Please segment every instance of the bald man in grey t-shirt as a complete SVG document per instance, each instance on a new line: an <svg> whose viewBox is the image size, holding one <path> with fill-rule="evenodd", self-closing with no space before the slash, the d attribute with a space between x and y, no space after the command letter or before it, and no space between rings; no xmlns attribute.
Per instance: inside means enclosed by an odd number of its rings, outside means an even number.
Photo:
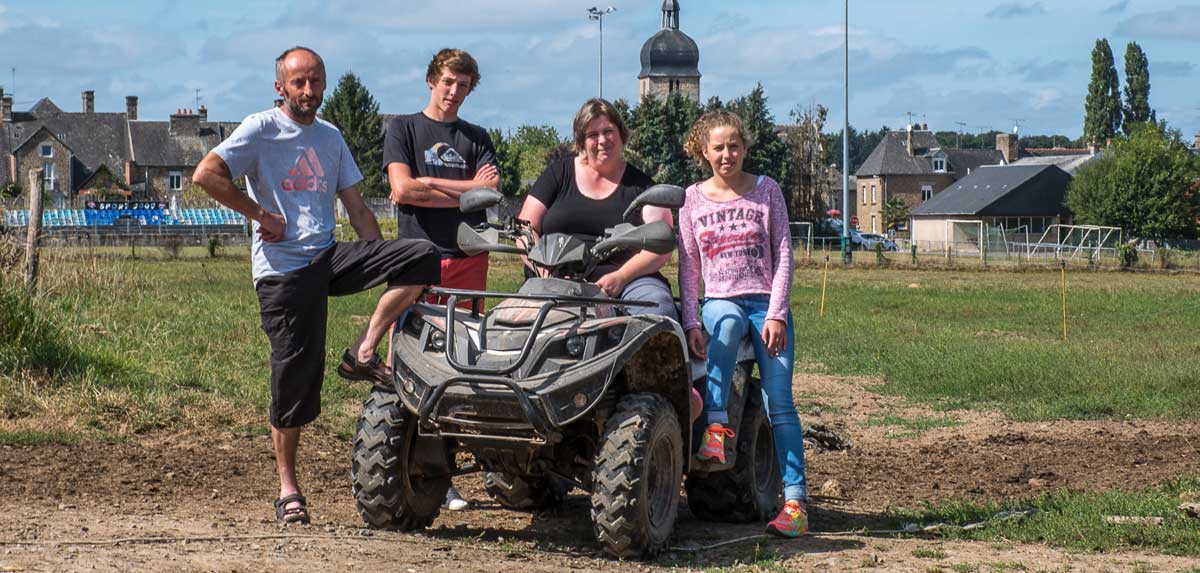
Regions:
<svg viewBox="0 0 1200 573"><path fill-rule="evenodd" d="M374 351L386 331L429 284L439 281L440 259L434 244L420 239L383 241L378 223L354 186L363 179L337 127L316 117L326 86L323 60L310 49L298 47L287 50L276 60L276 91L285 99L282 106L249 116L226 141L209 153L196 169L192 180L221 203L253 220L252 275L259 300L262 326L271 344L271 393L270 419L281 491L274 503L278 521L309 523L308 505L296 481L295 462L301 427L318 417L324 368L327 297L360 292L386 283L387 287L362 335L344 354L337 371L344 378L391 386L391 371ZM334 241L336 199L341 200L361 241L344 243ZM233 179L245 176L249 196L234 187Z"/></svg>

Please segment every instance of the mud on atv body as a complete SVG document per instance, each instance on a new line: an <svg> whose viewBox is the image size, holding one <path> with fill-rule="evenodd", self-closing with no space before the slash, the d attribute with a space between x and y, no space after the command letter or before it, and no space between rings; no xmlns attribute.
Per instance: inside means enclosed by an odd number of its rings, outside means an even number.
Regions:
<svg viewBox="0 0 1200 573"><path fill-rule="evenodd" d="M442 289L430 291L449 298L446 305L415 304L393 333L393 387L375 389L365 403L354 441L353 484L360 514L373 526L406 529L426 527L437 515L452 476L482 471L485 488L502 505L519 510L556 505L572 487L589 492L595 537L606 553L619 558L648 558L669 546L678 510L679 488L685 474L691 512L704 520L745 521L762 519L778 509L780 487L770 431L758 386L746 365L740 366L731 390L730 419L739 439L729 441L726 465L707 465L695 460L701 430L691 428L693 384L703 390L703 364L689 362L683 330L673 319L654 315L630 315L621 309L641 303L606 298L596 285L577 279L537 278L527 281L516 294ZM570 241L528 250L531 259L574 260ZM470 452L476 463L459 469L453 461L458 450ZM481 311L488 298L505 299L489 311ZM455 307L469 299L473 311Z"/></svg>

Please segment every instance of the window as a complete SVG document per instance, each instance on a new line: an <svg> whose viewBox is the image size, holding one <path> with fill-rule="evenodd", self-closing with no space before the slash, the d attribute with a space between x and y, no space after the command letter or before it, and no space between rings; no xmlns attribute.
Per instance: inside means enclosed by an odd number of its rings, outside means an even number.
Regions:
<svg viewBox="0 0 1200 573"><path fill-rule="evenodd" d="M170 171L168 177L168 188L172 191L178 191L182 190L182 173L178 171Z"/></svg>
<svg viewBox="0 0 1200 573"><path fill-rule="evenodd" d="M933 164L933 168L935 172L944 173L947 169L946 158L935 158L932 160Z"/></svg>
<svg viewBox="0 0 1200 573"><path fill-rule="evenodd" d="M45 162L42 164L43 176L43 191L53 191L56 187L56 181L55 164L50 162Z"/></svg>
<svg viewBox="0 0 1200 573"><path fill-rule="evenodd" d="M921 193L922 201L928 201L932 197L933 193L932 186L928 185L922 185L921 189Z"/></svg>
<svg viewBox="0 0 1200 573"><path fill-rule="evenodd" d="M53 157L53 147L48 144L43 144L40 149L41 157L48 158Z"/></svg>
<svg viewBox="0 0 1200 573"><path fill-rule="evenodd" d="M877 186L873 184L872 186L871 184L871 203L876 205L877 201Z"/></svg>
<svg viewBox="0 0 1200 573"><path fill-rule="evenodd" d="M867 189L867 185L863 184L863 188L861 191L861 197L862 205L867 205L867 195L866 191Z"/></svg>
<svg viewBox="0 0 1200 573"><path fill-rule="evenodd" d="M871 216L871 233L878 233L877 215L873 214Z"/></svg>

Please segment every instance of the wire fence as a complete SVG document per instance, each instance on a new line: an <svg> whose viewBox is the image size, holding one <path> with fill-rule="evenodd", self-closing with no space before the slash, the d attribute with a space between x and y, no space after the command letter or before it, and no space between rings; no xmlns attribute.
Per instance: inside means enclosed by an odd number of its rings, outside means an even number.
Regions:
<svg viewBox="0 0 1200 573"><path fill-rule="evenodd" d="M1053 243L1012 241L1001 243L990 241L916 241L898 239L887 243L881 242L878 250L873 246L865 248L860 244L853 244L853 263L861 265L900 265L923 268L968 267L1006 269L1025 267L1055 267L1063 265L1100 269L1169 270L1200 272L1200 241L1183 240L1164 243L1142 242L1134 246L1135 257L1123 258L1121 249L1116 247ZM810 243L806 237L794 237L792 244L801 262L822 261L827 255L833 260L840 260L842 236L814 236Z"/></svg>

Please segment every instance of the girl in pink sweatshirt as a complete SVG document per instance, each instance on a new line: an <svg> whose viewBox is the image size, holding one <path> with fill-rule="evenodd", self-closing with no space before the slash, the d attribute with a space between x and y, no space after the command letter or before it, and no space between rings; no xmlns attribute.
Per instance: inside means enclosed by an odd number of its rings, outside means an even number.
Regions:
<svg viewBox="0 0 1200 573"><path fill-rule="evenodd" d="M739 342L749 333L760 369L764 402L774 433L776 455L783 473L785 504L780 514L767 525L768 532L788 537L801 536L808 528L802 428L791 394L794 357L794 335L789 305L793 260L786 207L779 185L769 177L744 172L742 168L749 142L742 121L734 114L721 111L703 115L692 128L685 145L688 152L712 170L713 176L688 188L686 202L679 214L680 290L683 303L683 322L690 352L698 358L707 358L707 394L704 405L707 426L698 458L725 462L724 438L735 434L729 427L727 403ZM705 343L697 307L699 280L704 278L705 296L700 314L711 339Z"/></svg>

